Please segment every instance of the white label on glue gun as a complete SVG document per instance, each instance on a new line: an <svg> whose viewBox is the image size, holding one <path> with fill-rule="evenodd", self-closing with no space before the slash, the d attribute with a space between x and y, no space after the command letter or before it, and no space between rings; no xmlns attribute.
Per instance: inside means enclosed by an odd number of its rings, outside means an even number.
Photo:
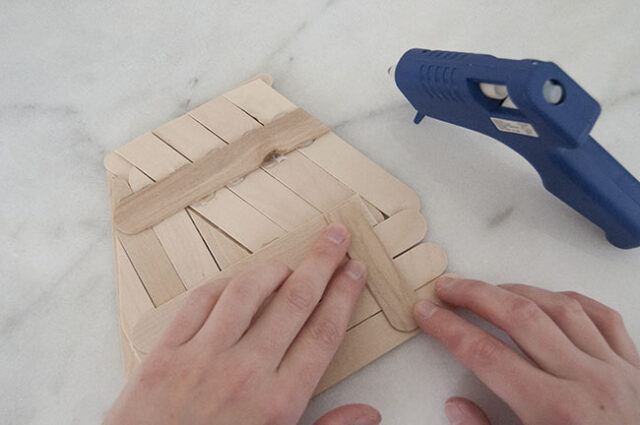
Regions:
<svg viewBox="0 0 640 425"><path fill-rule="evenodd" d="M532 137L538 138L539 136L531 124L524 122L502 119L493 117L489 117L495 126L499 131L519 134Z"/></svg>

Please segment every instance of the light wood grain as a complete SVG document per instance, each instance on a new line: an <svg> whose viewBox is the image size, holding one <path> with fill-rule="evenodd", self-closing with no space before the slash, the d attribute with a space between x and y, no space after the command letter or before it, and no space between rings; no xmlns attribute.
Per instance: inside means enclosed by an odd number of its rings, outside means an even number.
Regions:
<svg viewBox="0 0 640 425"><path fill-rule="evenodd" d="M281 184L274 178L259 168L246 176L241 182L228 186L230 190L285 230L292 230L307 221L320 212L292 191ZM186 115L164 125L154 131L156 135L192 162L198 160L214 149L224 147L227 143L218 137L190 116ZM234 121L227 121L225 126L234 126ZM250 117L245 118L254 121Z"/></svg>
<svg viewBox="0 0 640 425"><path fill-rule="evenodd" d="M297 267L310 250L312 245L328 223L323 216L319 216L308 224L293 232L289 233L246 258L222 271L217 278L232 277L241 271L256 265L276 260L283 262L293 269ZM134 328L132 342L136 350L142 353L147 353L155 344L182 305L190 292L186 292L174 298L169 302L150 312L140 319Z"/></svg>
<svg viewBox="0 0 640 425"><path fill-rule="evenodd" d="M213 193L235 179L246 175L259 167L270 153L288 153L304 143L319 137L328 131L324 125L302 110L295 110L274 121L268 125L250 132L235 142L208 154L194 163L184 166L164 179L122 200L116 208L114 215L114 222L121 231L131 234L139 232L158 222L179 210Z"/></svg>
<svg viewBox="0 0 640 425"><path fill-rule="evenodd" d="M207 245L217 262L220 268L223 270L249 256L250 252L234 241L217 227L201 216L196 212L189 212L191 217Z"/></svg>
<svg viewBox="0 0 640 425"><path fill-rule="evenodd" d="M378 165L333 133L328 133L317 139L309 146L299 149L299 151L360 195L381 211L388 216L405 209L420 210L420 202L415 192L406 185L387 172Z"/></svg>
<svg viewBox="0 0 640 425"><path fill-rule="evenodd" d="M314 391L314 396L322 392L383 355L419 333L418 330L410 332L399 332L390 325L383 313L379 312L348 331L345 336L342 343L327 370ZM417 289L415 293L418 299L426 299L441 305L441 301L435 296L434 287L436 279ZM453 274L442 275L448 276Z"/></svg>
<svg viewBox="0 0 640 425"><path fill-rule="evenodd" d="M257 250L265 244L285 233L284 229L262 214L228 189L222 188L209 198L192 205L195 210L214 223L246 248L252 251ZM167 176L174 170L182 166L189 161L154 135L149 134L142 138L138 138L127 144L127 151L120 150L121 154L125 155L127 160L154 180L159 180ZM190 121L181 121L180 125L190 125ZM208 139L198 138L199 143L205 143ZM162 161L158 161L156 157L162 157Z"/></svg>
<svg viewBox="0 0 640 425"><path fill-rule="evenodd" d="M155 306L161 305L186 290L181 280L152 228L144 231L134 235L116 232L118 240L122 243L124 249L151 300ZM122 179L118 179L113 185L113 191L119 191L112 196L120 199L131 194L131 189Z"/></svg>
<svg viewBox="0 0 640 425"><path fill-rule="evenodd" d="M300 152L352 190L359 194L374 206L388 216L405 209L420 209L419 199L414 191L333 133L328 133L317 140L310 146L299 150ZM225 97L260 122L264 124L268 123L276 117L295 109L295 105L271 87L263 82L256 80L225 93Z"/></svg>
<svg viewBox="0 0 640 425"><path fill-rule="evenodd" d="M441 275L447 267L447 259L443 248L433 243L424 243L414 247L393 260L394 265L402 279L411 290L415 290ZM356 305L348 326L350 328L356 325L382 310L369 290L364 290Z"/></svg>
<svg viewBox="0 0 640 425"><path fill-rule="evenodd" d="M398 330L406 332L412 331L416 326L412 316L412 309L416 299L414 294L402 279L394 266L391 258L375 233L365 219L361 203L356 199L346 203L328 214L329 219L334 222L339 222L343 224L349 229L352 236L352 241L348 252L350 257L363 262L367 268L367 284L374 297L392 326Z"/></svg>
<svg viewBox="0 0 640 425"><path fill-rule="evenodd" d="M403 210L374 226L374 230L379 238L386 241L385 246L389 255L394 257L406 250L415 245L423 239L426 233L427 227L425 218L416 210Z"/></svg>
<svg viewBox="0 0 640 425"><path fill-rule="evenodd" d="M187 212L184 208L153 226L154 231L171 262L186 288L191 288L204 279L215 275L219 270L217 265L202 237L195 226ZM136 168L132 168L129 175L130 186L134 192L152 184L153 180Z"/></svg>
<svg viewBox="0 0 640 425"><path fill-rule="evenodd" d="M199 119L212 131L223 134L222 126L233 124L244 131L260 124L269 124L277 117L295 110L296 106L276 91L261 81L254 81L226 93L223 99L217 99L207 106L207 116L199 115ZM263 168L282 183L319 210L323 212L328 212L354 195L354 192L305 156L295 151L284 156L280 161L269 164ZM376 220L381 221L381 216L372 211Z"/></svg>

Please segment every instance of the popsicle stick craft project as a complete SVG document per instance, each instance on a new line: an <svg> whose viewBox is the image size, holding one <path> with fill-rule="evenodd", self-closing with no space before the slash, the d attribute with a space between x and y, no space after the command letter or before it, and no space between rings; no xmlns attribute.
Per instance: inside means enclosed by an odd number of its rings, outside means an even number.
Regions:
<svg viewBox="0 0 640 425"><path fill-rule="evenodd" d="M446 270L447 260L444 250L434 243L422 242L427 228L416 193L332 132L328 127L272 89L270 76L262 75L127 143L105 157L112 213L117 294L124 372L127 377L151 349L194 288L211 279L233 276L252 265L271 260L281 261L295 269L325 226L336 221L348 226L353 239L348 255L365 263L368 270L368 284L354 311L344 341L315 392L321 392L415 335L416 327L410 313L416 299L427 298L436 301L432 282Z"/></svg>

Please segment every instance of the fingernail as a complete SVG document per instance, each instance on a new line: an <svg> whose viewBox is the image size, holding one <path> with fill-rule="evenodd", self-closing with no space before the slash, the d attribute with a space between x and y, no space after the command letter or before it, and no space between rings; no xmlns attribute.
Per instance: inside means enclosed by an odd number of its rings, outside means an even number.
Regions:
<svg viewBox="0 0 640 425"><path fill-rule="evenodd" d="M336 223L329 225L326 231L325 235L328 240L337 245L341 244L346 238L347 234L347 230L344 225Z"/></svg>
<svg viewBox="0 0 640 425"><path fill-rule="evenodd" d="M439 279L438 278L436 285L438 290L442 290L445 291L449 289L453 286L456 281L456 279L454 278L444 277Z"/></svg>
<svg viewBox="0 0 640 425"><path fill-rule="evenodd" d="M362 277L366 270L366 268L364 264L358 261L354 260L350 260L344 267L344 271L350 278L354 280L358 280Z"/></svg>
<svg viewBox="0 0 640 425"><path fill-rule="evenodd" d="M354 421L354 425L376 425L380 423L381 418L378 416L364 416L358 418Z"/></svg>
<svg viewBox="0 0 640 425"><path fill-rule="evenodd" d="M451 425L461 425L465 421L466 417L465 413L458 403L449 402L451 403L445 403L445 413Z"/></svg>
<svg viewBox="0 0 640 425"><path fill-rule="evenodd" d="M417 303L415 308L417 313L424 319L429 319L438 309L438 307L432 303L426 300L422 300Z"/></svg>

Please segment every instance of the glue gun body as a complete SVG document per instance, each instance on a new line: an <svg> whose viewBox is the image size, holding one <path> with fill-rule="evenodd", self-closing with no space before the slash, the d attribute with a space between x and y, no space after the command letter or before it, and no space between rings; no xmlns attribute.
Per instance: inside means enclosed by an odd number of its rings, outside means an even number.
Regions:
<svg viewBox="0 0 640 425"><path fill-rule="evenodd" d="M515 60L501 59L488 55L411 49L404 54L395 68L394 76L397 86L417 111L414 122L418 123L427 116L467 128L495 138L523 156L538 172L546 189L601 228L610 242L620 248L632 248L640 246L640 183L600 145L589 134L600 112L600 105L554 63L534 60Z"/></svg>

